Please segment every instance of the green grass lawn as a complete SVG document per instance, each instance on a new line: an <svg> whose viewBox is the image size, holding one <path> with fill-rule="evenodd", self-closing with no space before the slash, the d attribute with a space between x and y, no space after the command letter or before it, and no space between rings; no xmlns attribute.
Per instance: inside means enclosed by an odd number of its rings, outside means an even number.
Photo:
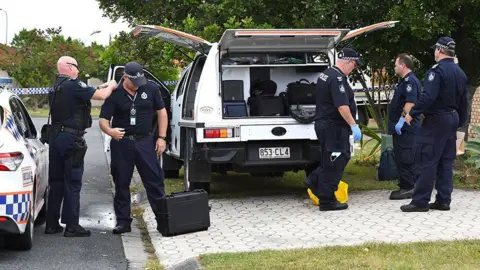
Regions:
<svg viewBox="0 0 480 270"><path fill-rule="evenodd" d="M35 109L29 108L28 111L31 117L48 117L49 111L49 109L47 108ZM92 111L91 113L94 118L98 117L100 113L100 107L92 107Z"/></svg>
<svg viewBox="0 0 480 270"><path fill-rule="evenodd" d="M475 269L479 269L480 261L480 240L464 240L460 241L449 241L425 242L402 244L387 244L369 243L359 246L285 250L273 251L269 250L256 252L234 253L225 253L201 255L200 260L204 269L249 269L370 269Z"/></svg>

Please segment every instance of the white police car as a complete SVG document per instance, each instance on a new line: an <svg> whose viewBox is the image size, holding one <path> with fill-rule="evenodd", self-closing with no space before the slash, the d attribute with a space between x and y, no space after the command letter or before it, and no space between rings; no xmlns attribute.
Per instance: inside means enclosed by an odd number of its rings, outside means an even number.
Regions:
<svg viewBox="0 0 480 270"><path fill-rule="evenodd" d="M0 189L0 234L5 235L4 242L6 248L18 250L29 250L32 246L35 221L43 220L46 212L46 202L48 186L48 146L40 142L38 133L29 114L20 99L13 93L0 87Z"/></svg>

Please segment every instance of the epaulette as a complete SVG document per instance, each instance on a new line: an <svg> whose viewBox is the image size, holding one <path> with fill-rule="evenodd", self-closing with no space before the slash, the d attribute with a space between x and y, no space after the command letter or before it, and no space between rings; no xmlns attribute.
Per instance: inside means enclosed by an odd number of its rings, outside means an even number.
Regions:
<svg viewBox="0 0 480 270"><path fill-rule="evenodd" d="M432 69L435 69L438 65L439 64L434 64L432 67Z"/></svg>

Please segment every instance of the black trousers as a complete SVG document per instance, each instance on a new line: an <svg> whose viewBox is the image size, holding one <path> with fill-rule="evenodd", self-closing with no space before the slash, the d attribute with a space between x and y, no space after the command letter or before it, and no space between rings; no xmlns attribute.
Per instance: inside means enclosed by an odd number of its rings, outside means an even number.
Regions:
<svg viewBox="0 0 480 270"><path fill-rule="evenodd" d="M337 201L334 193L338 189L338 185L342 177L345 168L351 157L349 137L351 135L351 131L348 126L325 122L315 122L315 130L321 149L321 161L319 165L308 177L308 181L317 186L317 195L322 205L331 203ZM340 153L340 155L336 157L331 153Z"/></svg>
<svg viewBox="0 0 480 270"><path fill-rule="evenodd" d="M408 131L402 131L402 135L393 134L393 145L396 165L399 176L399 180L398 185L400 189L404 189L409 190L414 188L415 170L414 156L415 134Z"/></svg>

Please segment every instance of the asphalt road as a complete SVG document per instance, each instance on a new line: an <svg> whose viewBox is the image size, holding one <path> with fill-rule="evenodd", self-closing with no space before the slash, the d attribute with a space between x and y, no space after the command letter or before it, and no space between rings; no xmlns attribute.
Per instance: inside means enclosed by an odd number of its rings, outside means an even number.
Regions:
<svg viewBox="0 0 480 270"><path fill-rule="evenodd" d="M80 224L93 232L90 238L64 238L63 234L49 235L44 234L44 225L35 227L34 245L31 251L25 252L16 252L0 249L0 265L2 269L77 269L81 270L90 269L126 269L127 265L120 236L111 234L111 231L115 224L115 218L113 210L113 201L111 187L108 177L108 170L100 131L96 119L86 135L88 148L85 160L85 167L81 197L81 207ZM40 131L42 125L46 123L47 118L34 118L35 127Z"/></svg>

